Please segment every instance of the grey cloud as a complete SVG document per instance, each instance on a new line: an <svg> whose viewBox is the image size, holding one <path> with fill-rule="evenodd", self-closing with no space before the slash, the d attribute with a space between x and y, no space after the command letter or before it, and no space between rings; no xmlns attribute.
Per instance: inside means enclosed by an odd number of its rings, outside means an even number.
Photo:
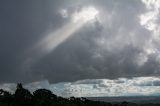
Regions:
<svg viewBox="0 0 160 106"><path fill-rule="evenodd" d="M32 46L43 34L46 31L51 27L54 29L59 27L60 25L64 23L60 16L56 12L58 8L58 4L62 4L58 2L56 2L57 4L56 4L52 1L46 1L48 2L40 1L21 1L19 0L15 1L11 1L5 0L7 1L1 1L1 12L0 23L1 21L0 29L1 27L0 36L0 45L1 51L0 55L1 61L0 59L1 67L1 81L18 81L23 80L24 76L20 77L23 75L19 73L24 70L18 70L19 65L25 60L22 59L27 57L22 57L22 56L26 50ZM58 22L54 20L59 20Z"/></svg>
<svg viewBox="0 0 160 106"><path fill-rule="evenodd" d="M54 1L50 0L42 1L1 1L1 13L0 22L2 23L0 26L1 29L0 34L0 47L2 52L0 54L0 78L1 82L20 82L18 81L27 82L34 81L43 79L47 79L51 82L72 81L83 79L110 78L112 79L120 77L128 77L130 78L136 76L148 76L152 75L155 76L159 75L159 63L157 59L157 54L153 54L147 55L145 51L147 49L146 45L150 39L152 35L147 29L140 25L138 17L146 11L145 6L141 1L137 0L131 1L125 0L121 1L101 0L98 1L94 0L79 0L76 2L73 0L63 1L65 0ZM62 9L66 9L71 15L75 10L80 9L84 6L89 6L91 5L96 7L100 12L100 17L97 17L97 21L87 24L68 39L56 48L55 50L41 58L38 61L34 62L34 57L35 53L27 54L29 49L32 48L35 43L45 36L45 33L51 30L55 31L59 29L69 21L70 21L70 17L64 19L59 12ZM139 61L147 57L146 61ZM27 58L28 62L24 63ZM139 64L137 61L143 62ZM143 55L141 58L141 54Z"/></svg>

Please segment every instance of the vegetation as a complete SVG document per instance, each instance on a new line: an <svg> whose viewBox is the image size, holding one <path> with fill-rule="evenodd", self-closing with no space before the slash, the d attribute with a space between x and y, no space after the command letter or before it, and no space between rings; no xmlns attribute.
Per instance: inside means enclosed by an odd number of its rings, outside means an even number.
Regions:
<svg viewBox="0 0 160 106"><path fill-rule="evenodd" d="M29 90L23 88L22 84L17 84L17 88L14 95L8 92L3 90L4 89L0 89L0 106L160 106L160 104L143 104L137 105L139 104L125 102L119 103L111 103L96 101L92 101L85 98L74 98L76 97L65 98L59 97L54 94L50 91L46 89L39 89L33 92L33 94L30 93Z"/></svg>

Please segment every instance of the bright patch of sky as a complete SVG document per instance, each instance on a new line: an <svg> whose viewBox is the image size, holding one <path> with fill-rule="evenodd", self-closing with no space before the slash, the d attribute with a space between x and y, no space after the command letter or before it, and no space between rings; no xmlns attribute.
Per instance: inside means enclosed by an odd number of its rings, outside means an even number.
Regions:
<svg viewBox="0 0 160 106"><path fill-rule="evenodd" d="M24 85L24 87L28 89L33 92L34 90L42 88L50 89L53 93L59 95L59 96L68 97L74 96L77 97L91 97L114 96L139 96L139 95L143 96L147 96L160 95L160 78L158 77L135 77L130 79L126 78L119 78L114 80L104 79L91 79L81 80L73 82L66 82L54 84L50 84L47 80L43 81L35 82ZM13 93L13 89L14 90L16 85L14 84L2 84L1 86L0 84L0 88L2 88Z"/></svg>

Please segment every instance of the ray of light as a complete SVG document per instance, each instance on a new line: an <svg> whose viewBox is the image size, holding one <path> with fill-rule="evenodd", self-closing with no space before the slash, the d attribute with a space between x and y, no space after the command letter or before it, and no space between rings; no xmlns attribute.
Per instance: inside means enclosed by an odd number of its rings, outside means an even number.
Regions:
<svg viewBox="0 0 160 106"><path fill-rule="evenodd" d="M95 19L97 14L98 14L98 10L97 10L93 7L88 7L86 8L81 8L83 9L79 12L75 12L72 16L72 21L65 25L61 28L56 31L51 33L46 36L41 40L40 40L36 46L36 49L42 53L43 54L48 53L52 51L57 47L64 42L70 37L77 31L85 24L90 21L94 20Z"/></svg>
<svg viewBox="0 0 160 106"><path fill-rule="evenodd" d="M81 28L84 23L74 24L76 23L70 23L66 25L61 28L55 32L51 33L39 42L38 41L37 49L41 49L39 50L43 53L48 53L52 51L59 45L67 40L67 38L71 37L73 34L74 33L80 28Z"/></svg>
<svg viewBox="0 0 160 106"><path fill-rule="evenodd" d="M64 42L70 37L84 25L87 23L87 22L95 20L98 13L98 9L97 11L94 7L89 7L87 8L83 8L80 12L76 12L76 13L72 15L72 20L62 27L55 31L50 33L47 35L37 43L29 50L27 51L30 52L25 54L28 56L24 56L27 58L23 60L25 61L23 62L22 63L22 68L27 65L28 68L25 67L26 72L28 72L27 68L28 69L30 69L31 65L33 64L43 57L49 53L50 53L54 50L61 44Z"/></svg>

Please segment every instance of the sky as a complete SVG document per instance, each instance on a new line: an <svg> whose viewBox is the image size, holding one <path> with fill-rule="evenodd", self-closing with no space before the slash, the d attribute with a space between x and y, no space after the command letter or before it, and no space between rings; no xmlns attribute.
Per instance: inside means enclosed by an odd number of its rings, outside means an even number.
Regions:
<svg viewBox="0 0 160 106"><path fill-rule="evenodd" d="M2 85L6 83L15 83L19 82L26 83L30 83L38 81L48 81L51 85L57 83L61 85L66 85L62 82L71 83L75 83L78 81L85 81L89 84L93 79L96 83L100 80L104 81L113 81L112 85L117 85L114 81L124 78L127 81L138 79L148 83L148 80L159 79L160 69L160 13L160 0L44 0L16 0L12 1L8 0L1 0L0 3L0 75L0 82ZM153 90L157 88L148 88ZM84 86L79 88L86 88ZM150 85L154 87L154 84ZM137 94L135 90L134 94Z"/></svg>

